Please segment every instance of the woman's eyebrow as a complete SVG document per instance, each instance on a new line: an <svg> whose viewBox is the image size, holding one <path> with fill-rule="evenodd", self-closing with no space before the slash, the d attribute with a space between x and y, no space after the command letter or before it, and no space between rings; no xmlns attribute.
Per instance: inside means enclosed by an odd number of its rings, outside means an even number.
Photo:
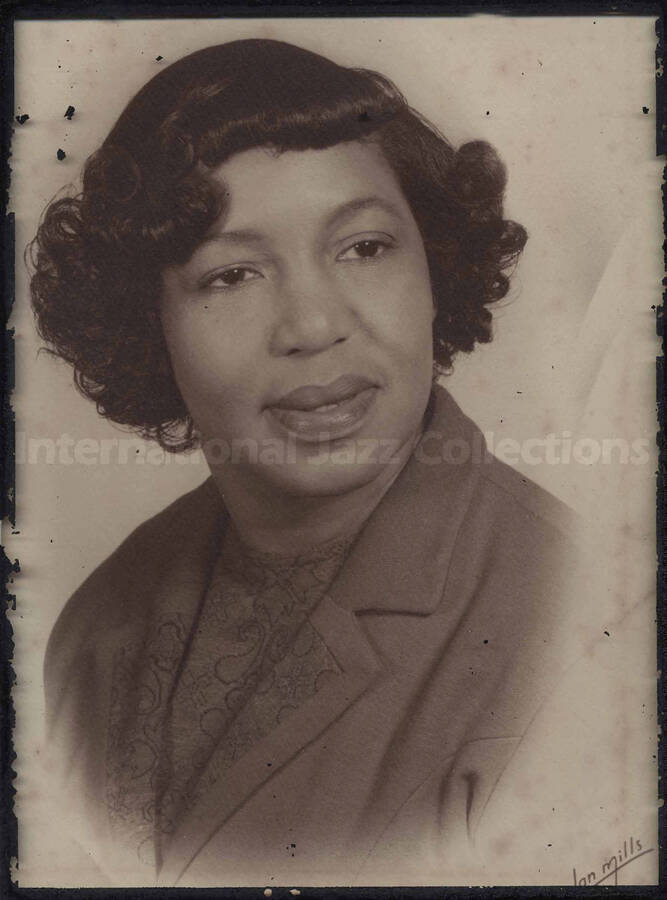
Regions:
<svg viewBox="0 0 667 900"><path fill-rule="evenodd" d="M399 207L390 201L380 196L368 196L353 199L342 204L334 210L327 218L325 222L326 228L332 228L357 213L369 209L379 209L397 218L402 219L403 217Z"/></svg>
<svg viewBox="0 0 667 900"><path fill-rule="evenodd" d="M256 230L248 229L242 229L240 230L223 231L210 234L203 240L200 246L204 246L211 243L248 244L255 244L266 243L266 237Z"/></svg>

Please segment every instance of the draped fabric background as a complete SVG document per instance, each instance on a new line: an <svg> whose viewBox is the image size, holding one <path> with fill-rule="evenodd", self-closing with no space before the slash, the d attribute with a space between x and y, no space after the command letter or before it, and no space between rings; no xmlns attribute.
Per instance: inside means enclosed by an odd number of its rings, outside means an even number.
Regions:
<svg viewBox="0 0 667 900"><path fill-rule="evenodd" d="M660 302L661 259L660 162L655 159L654 23L649 17L524 18L477 16L466 18L20 22L16 28L16 115L29 114L28 122L16 126L12 154L11 206L16 216L16 304L11 325L16 329L17 519L15 535L2 532L10 557L20 559L15 626L17 685L18 816L21 822L21 884L46 885L66 882L75 864L53 854L45 785L37 763L42 750L42 656L50 628L68 596L137 524L208 475L200 454L171 458L105 423L75 391L68 368L40 353L29 310L22 254L46 203L68 182L75 184L85 158L98 146L132 94L162 66L202 46L243 37L271 37L298 43L345 64L377 69L395 80L411 104L432 120L455 144L480 137L493 143L508 166L507 214L525 224L531 236L508 297L497 311L494 342L459 360L446 384L466 412L478 423L500 456L505 438L522 448L508 462L589 517L613 563L613 575L625 584L628 601L651 595L655 581L654 482L654 361L658 351L652 306ZM643 452L596 461L536 462L527 444L551 434L573 440L642 442ZM647 714L647 753L638 766L640 787L650 793L653 774L650 744L654 720ZM651 633L637 652L652 664L654 653Z"/></svg>

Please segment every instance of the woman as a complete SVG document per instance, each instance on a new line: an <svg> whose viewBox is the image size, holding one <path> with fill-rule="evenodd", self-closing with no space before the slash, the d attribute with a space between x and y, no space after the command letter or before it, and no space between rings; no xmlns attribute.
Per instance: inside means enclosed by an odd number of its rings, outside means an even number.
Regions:
<svg viewBox="0 0 667 900"><path fill-rule="evenodd" d="M484 878L518 880L509 819L491 864L475 854L473 839L485 830L498 839L485 814L510 778L517 749L531 745L531 723L588 631L573 631L566 602L583 588L571 558L573 525L561 504L483 451L483 437L436 380L457 354L491 338L491 306L508 292L508 276L527 238L522 227L502 217L505 170L490 145L475 141L455 150L382 75L346 67L276 40L245 40L197 51L161 72L132 99L98 152L86 164L81 195L51 203L33 245L32 298L41 334L53 351L73 365L77 385L103 415L178 453L200 445L211 470L211 479L143 525L75 592L50 637L45 676L53 747L60 747L70 799L80 798L85 847L118 883L251 884L445 883ZM540 815L552 803L534 790Z"/></svg>

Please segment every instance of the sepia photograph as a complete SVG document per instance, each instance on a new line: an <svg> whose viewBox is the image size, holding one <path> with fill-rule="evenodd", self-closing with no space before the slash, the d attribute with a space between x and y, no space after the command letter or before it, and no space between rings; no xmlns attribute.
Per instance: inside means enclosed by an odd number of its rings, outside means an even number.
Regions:
<svg viewBox="0 0 667 900"><path fill-rule="evenodd" d="M15 304L16 522L2 541L21 566L13 584L16 807L19 853L12 879L24 887L248 887L298 891L310 886L649 885L658 884L658 754L656 630L656 312L662 291L662 161L656 154L656 31L651 15L304 17L18 21L14 25L15 100L10 205L15 220Z"/></svg>

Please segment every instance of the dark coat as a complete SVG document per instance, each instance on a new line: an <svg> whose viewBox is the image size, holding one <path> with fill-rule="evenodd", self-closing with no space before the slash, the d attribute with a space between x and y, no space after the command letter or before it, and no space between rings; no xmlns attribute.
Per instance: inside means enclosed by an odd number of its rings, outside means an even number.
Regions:
<svg viewBox="0 0 667 900"><path fill-rule="evenodd" d="M541 820L552 822L553 795L540 795L540 783L531 782L530 795L488 817L513 770L512 761L532 745L531 729L566 671L602 627L575 598L587 597L586 569L578 565L574 515L557 500L485 452L481 434L445 391L439 389L428 435L371 516L330 589L310 619L336 661L338 672L206 790L162 851L160 885L480 883L522 880L539 882L539 861L514 858L511 842L527 825L516 813L528 802ZM46 686L52 741L62 748L71 790L81 796L90 830L82 840L96 847L118 883L150 883L151 875L111 842L106 795L125 762L115 757L119 741L110 730L115 710L129 729L145 697L138 696L150 664L151 628L171 610L181 632L187 635L206 589L228 517L211 479L138 528L87 580L68 603L51 635L46 662ZM457 462L437 460L444 439L456 439ZM161 689L168 690L177 674L178 655ZM561 860L562 881L571 879L570 861ZM119 658L132 677L118 678ZM463 462L462 440L471 448L472 457Z"/></svg>

